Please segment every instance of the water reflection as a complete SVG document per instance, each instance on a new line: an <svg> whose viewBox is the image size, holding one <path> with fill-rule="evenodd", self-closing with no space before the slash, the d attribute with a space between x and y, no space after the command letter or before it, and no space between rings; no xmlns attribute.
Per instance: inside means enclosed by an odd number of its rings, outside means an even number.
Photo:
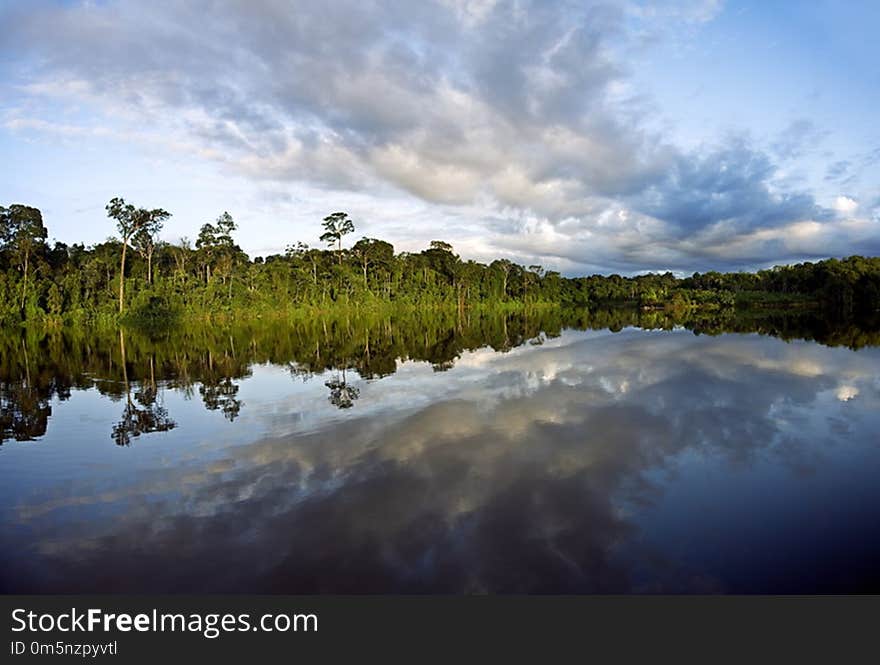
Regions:
<svg viewBox="0 0 880 665"><path fill-rule="evenodd" d="M6 440L35 440L44 435L52 413L51 400L66 401L72 389L94 388L109 398L125 398L125 410L110 436L123 446L143 433L166 431L176 426L160 399L165 388L198 394L205 409L220 412L230 423L239 416L245 403L238 397L240 379L250 377L253 365L269 363L287 366L292 375L305 380L331 369L337 373L325 380L330 402L342 410L353 407L361 391L345 379L347 369L366 381L392 375L402 360L427 361L435 372L449 371L463 352L485 347L504 353L526 343L535 347L566 329L619 331L628 326L668 330L682 326L698 334L716 335L725 332L756 332L785 339L815 340L830 346L846 346L853 349L880 344L880 322L831 321L808 313L795 316L766 314L734 317L730 312L681 318L665 312L626 310L592 311L548 311L503 315L471 314L465 317L442 315L328 320L292 325L242 325L223 331L211 329L170 331L154 338L135 331L68 330L45 332L17 330L0 335L0 406L0 446Z"/></svg>
<svg viewBox="0 0 880 665"><path fill-rule="evenodd" d="M132 401L132 391L128 377L125 344L125 330L119 330L119 347L126 403L120 420L113 426L112 437L118 446L128 446L133 438L146 433L167 431L177 426L170 418L164 405L158 400L159 396L153 359L149 360L150 370L149 380L143 380Z"/></svg>
<svg viewBox="0 0 880 665"><path fill-rule="evenodd" d="M344 367L341 372L335 377L325 382L325 386L330 390L329 400L331 404L341 409L351 408L360 395L359 389L351 385L346 381L346 375Z"/></svg>
<svg viewBox="0 0 880 665"><path fill-rule="evenodd" d="M339 325L339 346L291 333L279 338L235 336L194 350L165 339L170 349L125 337L127 354L111 360L94 346L79 358L93 358L105 377L130 372L149 385L150 357L168 399L227 369L248 404L238 421L223 424L231 434L227 443L192 455L195 445L166 447L152 458L148 447L131 446L103 472L96 465L101 449L72 469L47 471L27 485L11 481L41 461L26 453L55 445L51 430L40 446L4 447L3 472L0 576L6 590L80 591L421 592L651 592L655 591L806 592L880 591L880 491L875 480L880 469L880 348L858 351L755 335L696 336L686 331L563 331L509 320L492 324L506 352L483 348L476 333L469 352L465 327L453 334L413 332L408 353L421 357L370 372L359 365L404 356L396 327L383 336L372 326L367 355L364 331ZM194 433L197 412L176 400L178 427L155 440ZM111 396L126 387L84 371L69 380ZM360 398L354 408L335 408L356 398L332 393L352 386L351 372L359 376ZM315 411L310 427L301 427L294 414ZM450 360L457 362L440 375L432 367ZM142 464L117 479L123 464Z"/></svg>

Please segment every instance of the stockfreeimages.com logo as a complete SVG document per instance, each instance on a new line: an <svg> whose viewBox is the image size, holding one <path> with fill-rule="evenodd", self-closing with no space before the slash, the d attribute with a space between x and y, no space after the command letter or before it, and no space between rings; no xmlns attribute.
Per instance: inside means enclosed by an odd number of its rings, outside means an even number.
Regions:
<svg viewBox="0 0 880 665"><path fill-rule="evenodd" d="M19 608L12 611L12 632L106 632L187 632L198 633L209 639L218 638L222 633L239 632L318 632L318 619L316 614L264 614L255 619L246 613L234 614L165 613L154 609L148 613L110 613L94 608L83 611L72 608L69 612L55 613L38 613Z"/></svg>

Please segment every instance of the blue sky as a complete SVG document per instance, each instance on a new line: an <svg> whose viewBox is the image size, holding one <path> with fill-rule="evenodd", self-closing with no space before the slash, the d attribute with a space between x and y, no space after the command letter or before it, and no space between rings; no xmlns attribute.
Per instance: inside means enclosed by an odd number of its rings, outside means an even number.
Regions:
<svg viewBox="0 0 880 665"><path fill-rule="evenodd" d="M880 67L872 32L880 22L877 2L724 2L714 0L573 2L469 0L347 2L260 0L231 2L1 1L0 72L0 204L25 203L39 207L54 239L97 243L115 232L102 207L113 196L174 213L163 234L168 242L196 236L199 226L228 210L239 223L238 241L252 256L278 252L298 239L316 245L321 217L339 209L351 213L359 235L385 237L400 250L417 251L434 239L449 240L463 257L489 260L501 256L570 273L729 270L831 256L880 253L880 127L873 120L880 105Z"/></svg>

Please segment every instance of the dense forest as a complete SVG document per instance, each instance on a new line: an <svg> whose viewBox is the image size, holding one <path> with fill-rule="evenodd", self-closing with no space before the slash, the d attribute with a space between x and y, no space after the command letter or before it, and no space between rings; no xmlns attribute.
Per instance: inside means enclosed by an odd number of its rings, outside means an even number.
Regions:
<svg viewBox="0 0 880 665"><path fill-rule="evenodd" d="M118 234L92 246L47 241L49 234L39 209L17 203L0 209L0 324L120 321L158 323L192 315L200 318L284 315L318 310L404 308L442 308L462 310L482 305L509 308L548 304L593 308L627 304L645 310L717 309L781 304L825 307L837 314L874 313L880 305L880 259L856 256L773 268L755 273L702 273L679 279L670 272L661 274L566 277L537 265L523 266L502 258L487 264L461 259L448 242L436 240L419 253L396 252L391 243L374 237L345 242L355 231L355 224L344 211L330 214L315 231L324 248L299 242L288 247L284 254L250 258L236 243L236 220L227 212L203 226L194 242L184 239L172 245L159 237L171 216L166 210L139 208L116 197L106 205L108 230Z"/></svg>

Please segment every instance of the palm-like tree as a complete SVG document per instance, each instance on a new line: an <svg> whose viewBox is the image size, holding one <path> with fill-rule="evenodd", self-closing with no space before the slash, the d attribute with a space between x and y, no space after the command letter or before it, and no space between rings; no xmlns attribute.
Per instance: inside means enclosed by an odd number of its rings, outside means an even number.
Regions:
<svg viewBox="0 0 880 665"><path fill-rule="evenodd" d="M326 242L329 246L337 245L337 254L340 266L342 262L342 247L341 245L342 237L354 231L354 225L352 221L345 212L336 212L324 218L322 225L325 231L320 237L321 242Z"/></svg>

